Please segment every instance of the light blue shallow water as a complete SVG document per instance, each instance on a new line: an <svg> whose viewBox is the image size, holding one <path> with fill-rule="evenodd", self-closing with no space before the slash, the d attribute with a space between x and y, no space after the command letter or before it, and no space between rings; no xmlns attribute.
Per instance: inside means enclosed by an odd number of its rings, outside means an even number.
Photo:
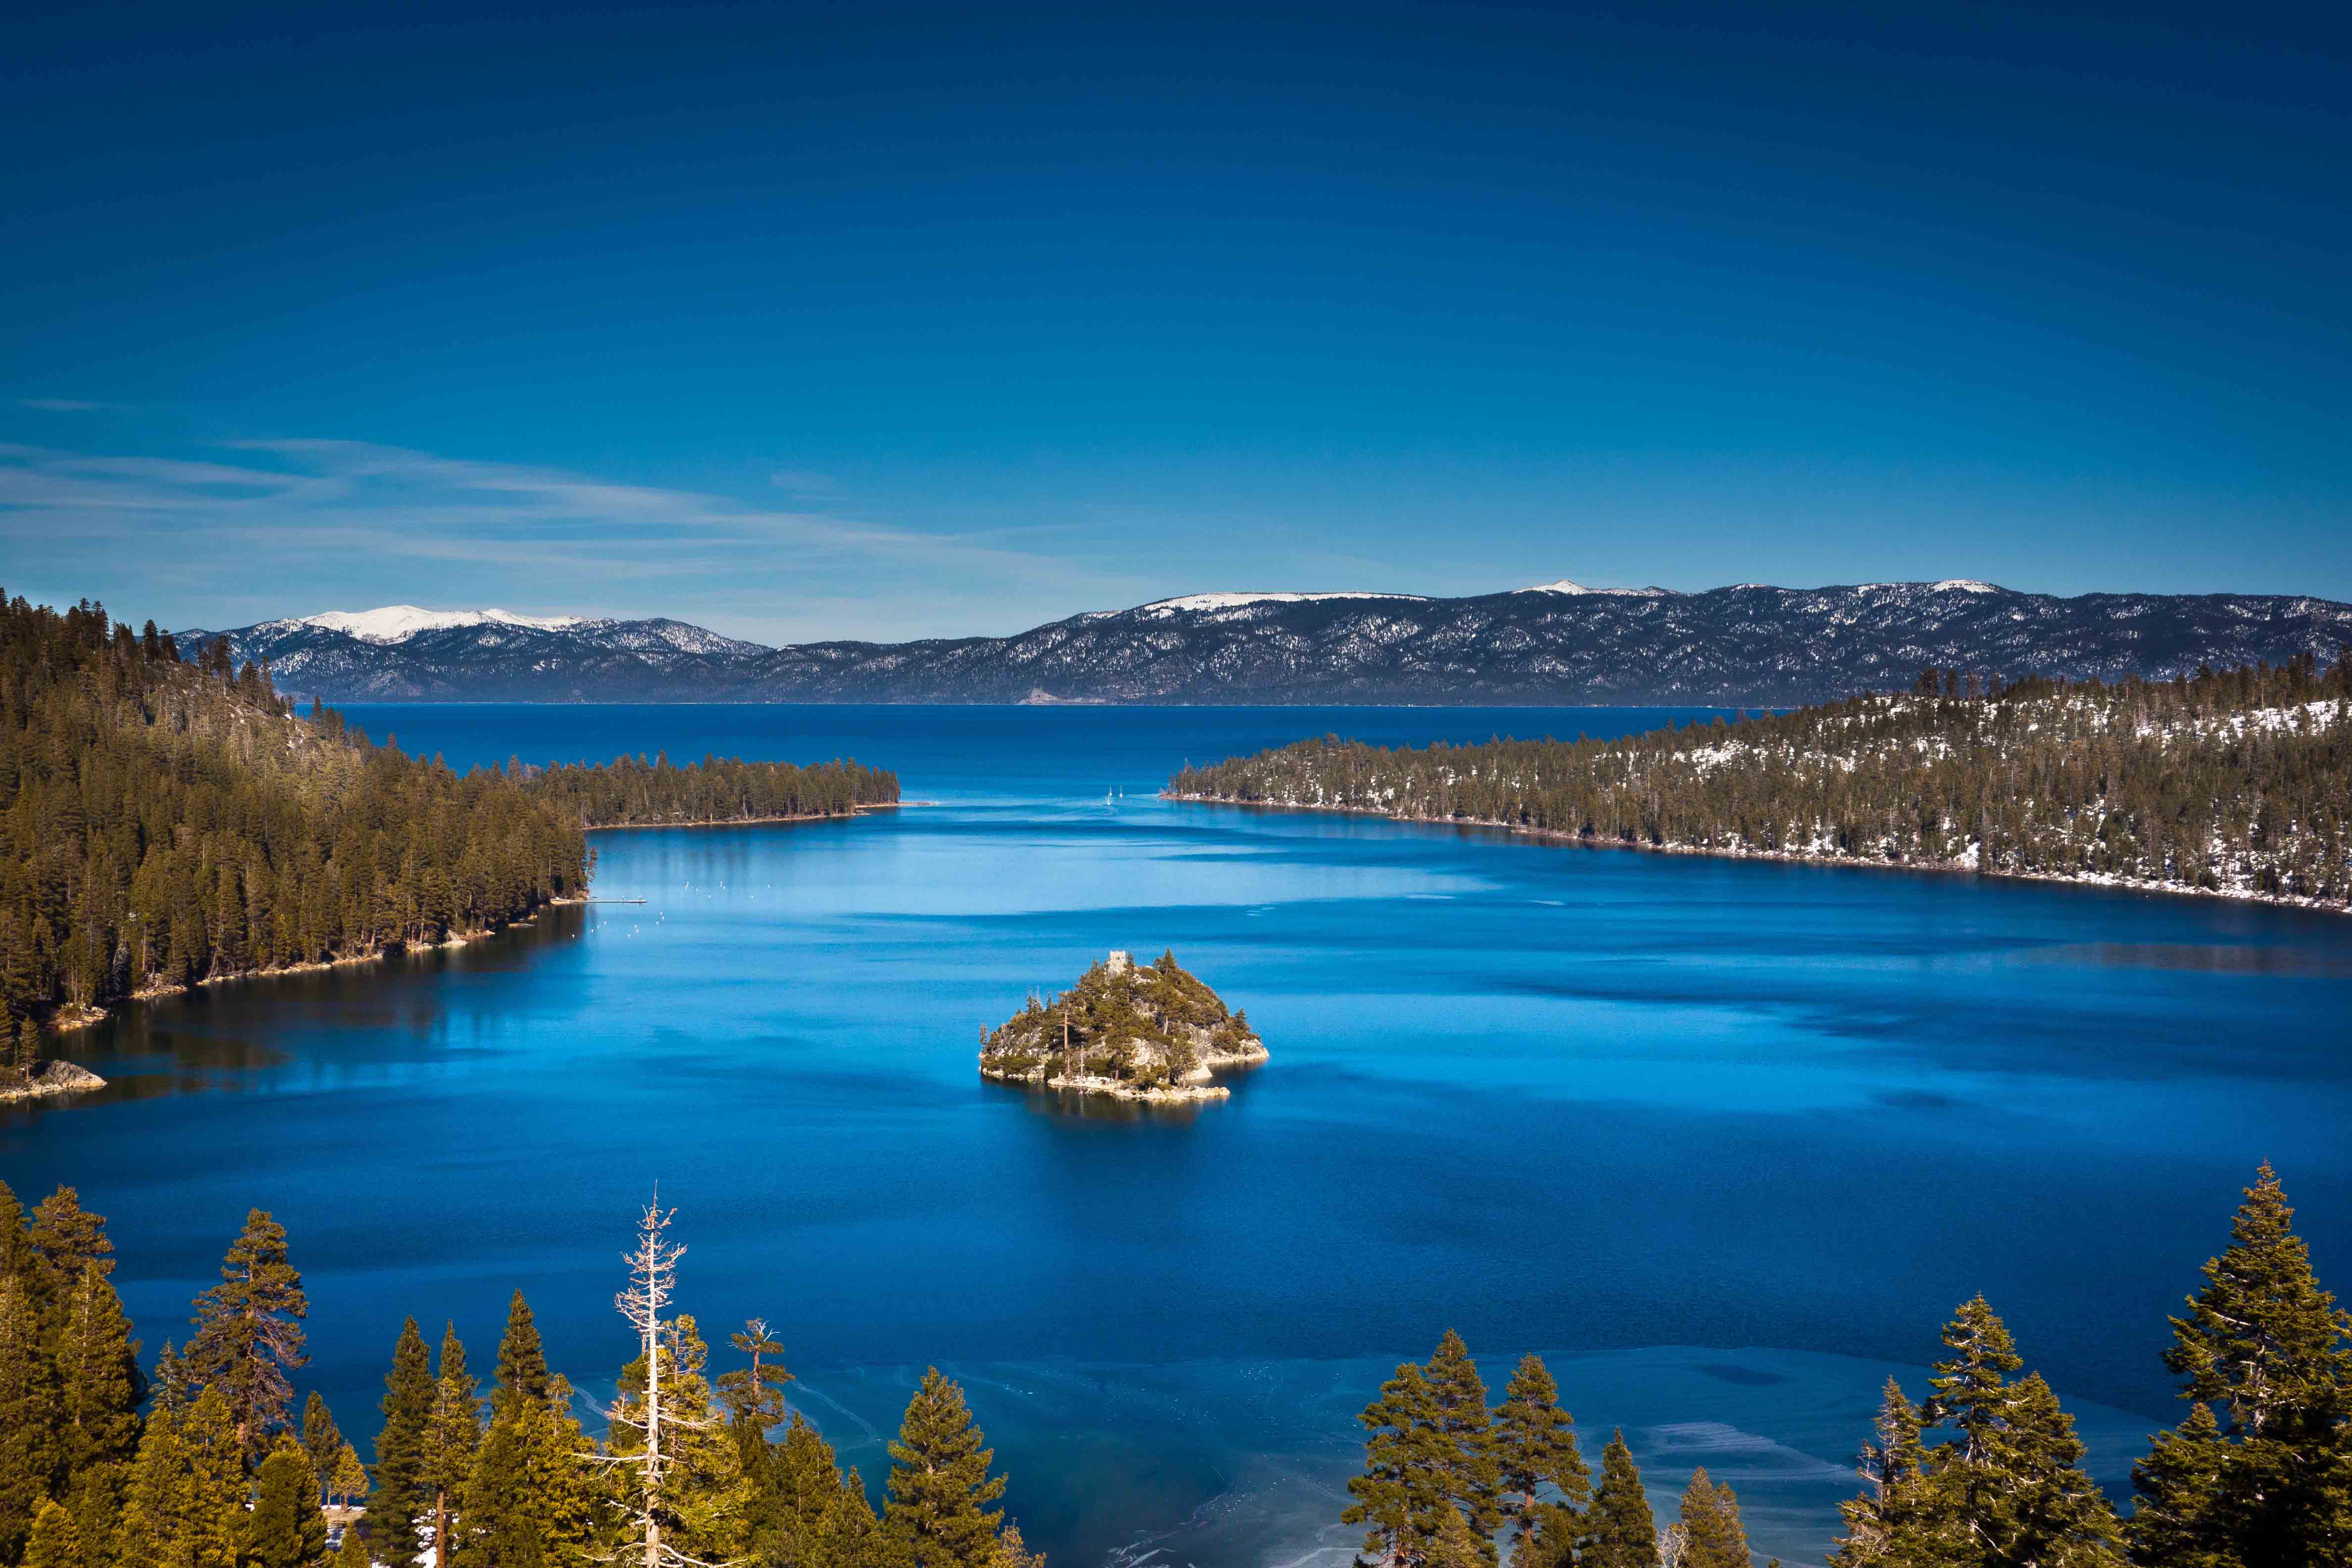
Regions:
<svg viewBox="0 0 2352 1568"><path fill-rule="evenodd" d="M150 1346L174 1336L248 1205L288 1223L312 1298L313 1380L363 1434L400 1316L453 1320L485 1361L512 1287L531 1296L557 1363L591 1386L625 1360L615 1255L654 1181L682 1213L686 1304L713 1333L762 1312L792 1346L806 1407L871 1476L910 1381L933 1360L968 1378L1033 1540L1072 1568L1112 1553L1221 1565L1345 1557L1337 1489L1354 1459L1352 1416L1393 1362L1459 1327L1498 1386L1518 1350L1544 1350L1592 1440L1622 1423L1664 1506L1698 1462L1740 1489L1761 1550L1817 1561L1883 1376L1930 1360L1942 1316L1982 1289L2082 1416L2102 1475L2115 1484L2169 1396L2158 1360L2165 1324L2258 1159L2277 1162L2339 1287L2352 1238L2352 921L2204 900L1545 847L1492 833L1160 803L1151 795L1174 766L1330 730L1387 743L1646 728L1662 713L1360 710L588 709L355 709L361 723L455 763L702 751L896 765L914 806L847 823L599 835L598 895L648 901L560 911L487 943L331 973L227 986L132 1011L89 1038L90 1063L116 1082L97 1105L12 1113L0 1131L0 1174L28 1196L68 1180L113 1222L126 1299ZM1276 1055L1227 1101L1190 1115L1073 1114L975 1079L975 1032L1110 948L1168 947L1252 1016Z"/></svg>

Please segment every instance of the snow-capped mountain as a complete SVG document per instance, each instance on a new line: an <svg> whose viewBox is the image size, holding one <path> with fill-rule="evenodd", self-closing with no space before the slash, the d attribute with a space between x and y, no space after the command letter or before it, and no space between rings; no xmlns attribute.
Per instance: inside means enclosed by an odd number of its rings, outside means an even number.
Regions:
<svg viewBox="0 0 2352 1568"><path fill-rule="evenodd" d="M380 644L400 643L419 631L493 624L528 626L552 632L581 625L580 616L537 617L520 616L494 607L478 611L430 611L403 604L363 612L328 612L301 618L299 624L344 632L362 641Z"/></svg>
<svg viewBox="0 0 2352 1568"><path fill-rule="evenodd" d="M772 649L677 621L514 616L500 611L430 612L406 606L273 621L226 633L236 658L267 658L281 689L335 700L747 701L1787 705L1908 684L1927 665L2001 675L2155 676L2315 653L2332 660L2352 636L2352 604L2287 595L2030 595L1972 580L1792 589L1751 584L1692 595L1654 588L1592 590L1565 579L1510 592L1458 598L1364 593L1204 593L1070 617L1011 637L806 644ZM176 634L189 655L214 633Z"/></svg>

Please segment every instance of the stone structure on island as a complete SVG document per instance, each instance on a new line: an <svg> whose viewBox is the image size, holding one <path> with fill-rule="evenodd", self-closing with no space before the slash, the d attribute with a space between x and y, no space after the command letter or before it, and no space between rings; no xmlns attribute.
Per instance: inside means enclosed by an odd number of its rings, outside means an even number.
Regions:
<svg viewBox="0 0 2352 1568"><path fill-rule="evenodd" d="M1251 1032L1244 1013L1230 1010L1213 990L1178 965L1171 952L1150 965L1137 965L1129 952L1116 950L1086 972L1070 990L1042 1000L1033 993L1024 1008L996 1030L982 1032L981 1075L992 1080L1156 1102L1226 1099L1231 1090L1214 1079L1216 1073L1257 1066L1269 1058L1265 1043Z"/></svg>

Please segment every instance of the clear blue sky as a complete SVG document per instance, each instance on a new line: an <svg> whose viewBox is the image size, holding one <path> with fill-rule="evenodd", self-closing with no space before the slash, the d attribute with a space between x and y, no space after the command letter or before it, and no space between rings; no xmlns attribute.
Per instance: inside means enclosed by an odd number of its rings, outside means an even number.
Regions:
<svg viewBox="0 0 2352 1568"><path fill-rule="evenodd" d="M1499 589L1568 574L1598 586L1979 577L2029 589L2352 593L2352 73L2344 7L2116 7L2105 16L1972 6L1497 8L786 5L643 8L88 6L6 23L1 36L0 584L182 626L383 603L682 616L760 639L1006 631L1066 614L1207 588Z"/></svg>

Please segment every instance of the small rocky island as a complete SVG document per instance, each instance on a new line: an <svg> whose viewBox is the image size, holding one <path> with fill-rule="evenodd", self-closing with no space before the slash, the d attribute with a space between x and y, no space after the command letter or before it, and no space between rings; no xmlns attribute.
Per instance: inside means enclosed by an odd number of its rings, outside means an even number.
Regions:
<svg viewBox="0 0 2352 1568"><path fill-rule="evenodd" d="M1230 1090L1213 1078L1216 1072L1256 1066L1269 1058L1265 1044L1250 1031L1244 1012L1231 1011L1212 989L1179 965L1169 952L1150 966L1138 966L1127 952L1114 951L1087 972L1071 990L1042 1001L1033 993L1023 1011L981 1039L980 1073L988 1079L1150 1101L1189 1101L1228 1098Z"/></svg>

